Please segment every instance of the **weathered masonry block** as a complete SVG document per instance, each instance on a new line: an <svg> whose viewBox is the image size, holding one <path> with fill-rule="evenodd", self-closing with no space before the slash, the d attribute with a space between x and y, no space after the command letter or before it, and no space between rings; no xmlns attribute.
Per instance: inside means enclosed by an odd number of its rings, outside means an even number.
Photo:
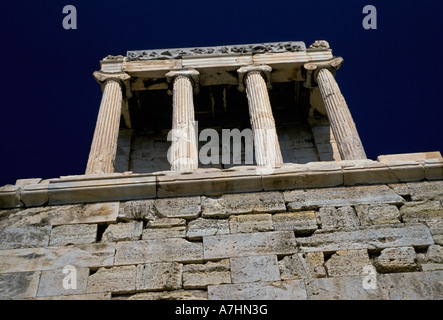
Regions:
<svg viewBox="0 0 443 320"><path fill-rule="evenodd" d="M407 225L396 224L392 225L375 226L364 228L360 227L355 229L345 230L340 230L335 232L328 230L316 231L311 237L303 238L298 238L297 241L300 245L301 252L312 252L319 251L328 252L342 250L371 249L371 250L382 249L390 247L400 247L404 246L425 247L434 243L431 235L427 227L421 224L413 224Z"/></svg>
<svg viewBox="0 0 443 320"><path fill-rule="evenodd" d="M314 211L300 211L302 212L281 213L277 213L272 216L273 226L276 231L293 231L299 234L308 234L314 232L318 228L316 216Z"/></svg>
<svg viewBox="0 0 443 320"><path fill-rule="evenodd" d="M152 290L161 291L181 289L182 285L182 278L183 268L181 264L174 262L157 262L154 263L139 265L137 267L136 288L138 291L143 290Z"/></svg>
<svg viewBox="0 0 443 320"><path fill-rule="evenodd" d="M189 222L186 235L188 239L193 240L201 240L203 236L219 235L226 234L230 234L229 225L229 221L226 219L209 219L199 218Z"/></svg>
<svg viewBox="0 0 443 320"><path fill-rule="evenodd" d="M290 280L286 281L264 282L213 285L208 287L208 299L211 300L305 300L307 297L304 282L300 280Z"/></svg>
<svg viewBox="0 0 443 320"><path fill-rule="evenodd" d="M286 212L286 208L282 193L278 192L263 192L259 193L228 194L222 196L218 198L211 198L207 197L202 200L202 217L224 217L235 214L266 213Z"/></svg>
<svg viewBox="0 0 443 320"><path fill-rule="evenodd" d="M89 273L89 268L77 268L75 276L76 276L76 288L68 287L64 287L63 282L68 274L63 272L63 268L57 268L59 269L41 271L41 274L38 288L37 297L44 297L65 296L78 295L87 293L87 288Z"/></svg>
<svg viewBox="0 0 443 320"><path fill-rule="evenodd" d="M371 264L367 250L363 249L358 250L339 250L332 254L330 258L326 261L325 266L328 276L331 277L349 276L358 275L362 274L365 267Z"/></svg>
<svg viewBox="0 0 443 320"><path fill-rule="evenodd" d="M29 271L48 270L62 268L68 265L72 265L78 267L91 267L112 266L114 261L115 247L114 243L107 244L95 243L90 244L56 247L33 248L4 250L0 250L0 273L22 272Z"/></svg>
<svg viewBox="0 0 443 320"><path fill-rule="evenodd" d="M128 241L139 240L142 234L143 228L143 223L140 221L132 221L125 223L120 223L109 225L103 233L101 241L104 242L109 242Z"/></svg>
<svg viewBox="0 0 443 320"><path fill-rule="evenodd" d="M135 292L135 285L136 273L137 269L136 266L121 266L123 267L101 268L95 273L89 276L88 281L87 293L109 292L122 293L131 292Z"/></svg>
<svg viewBox="0 0 443 320"><path fill-rule="evenodd" d="M28 227L17 227L9 228L1 230L0 237L0 250L11 249L25 248L38 247L44 247L48 245L51 231L51 226L30 226Z"/></svg>
<svg viewBox="0 0 443 320"><path fill-rule="evenodd" d="M138 264L154 262L165 262L169 261L186 262L199 262L203 260L203 246L199 243L195 243L179 238L169 238L167 239L158 239L134 241L130 241L118 242L116 245L116 250L114 262L115 265L123 265Z"/></svg>
<svg viewBox="0 0 443 320"><path fill-rule="evenodd" d="M230 259L221 259L223 260L211 262L211 261L201 264L188 264L183 266L183 287L186 289L206 289L210 285L227 283L231 283L231 274Z"/></svg>
<svg viewBox="0 0 443 320"><path fill-rule="evenodd" d="M207 236L203 237L203 249L204 259L208 260L253 255L284 254L291 254L297 252L296 240L293 232L285 231L277 231L273 232L268 232L237 234L213 236Z"/></svg>
<svg viewBox="0 0 443 320"><path fill-rule="evenodd" d="M96 224L75 224L73 225L65 225L57 226L52 229L50 239L49 246L59 246L79 244L83 244L92 243L96 242L97 238L97 232L98 228Z"/></svg>
<svg viewBox="0 0 443 320"><path fill-rule="evenodd" d="M387 248L382 250L379 256L374 259L374 265L377 269L378 272L383 273L402 272L406 272L417 271L418 267L416 261L416 253L413 247L398 247L394 248Z"/></svg>
<svg viewBox="0 0 443 320"><path fill-rule="evenodd" d="M331 206L337 207L342 206L349 206L363 204L402 204L405 200L385 185L378 185L376 186L367 186L345 187L319 189L297 190L284 192L284 197L288 205L289 210L293 211L315 209L322 207Z"/></svg>
<svg viewBox="0 0 443 320"><path fill-rule="evenodd" d="M230 258L231 268L231 277L233 283L241 283L263 281L280 281L281 279L276 255L268 255L264 256L252 256L238 257Z"/></svg>
<svg viewBox="0 0 443 320"><path fill-rule="evenodd" d="M286 256L282 259L279 263L280 272L282 280L303 279L315 278L319 278L326 277L326 272L324 264L324 256L323 252L310 252L306 253L300 253L292 255Z"/></svg>

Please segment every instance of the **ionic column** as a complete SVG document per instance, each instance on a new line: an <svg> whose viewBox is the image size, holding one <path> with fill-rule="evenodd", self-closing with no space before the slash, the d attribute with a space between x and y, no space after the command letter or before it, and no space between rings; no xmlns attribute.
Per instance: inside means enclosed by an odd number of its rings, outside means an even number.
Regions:
<svg viewBox="0 0 443 320"><path fill-rule="evenodd" d="M85 174L95 174L110 173L114 172L114 164L117 148L117 142L119 130L123 99L123 86L122 81L129 79L128 75L124 74L108 75L101 72L95 72L94 76L103 86L103 92L95 129Z"/></svg>
<svg viewBox="0 0 443 320"><path fill-rule="evenodd" d="M268 93L269 79L270 73L272 69L268 66L248 66L243 67L238 70L239 75L240 91L244 90L243 85L246 85L246 92L248 101L251 126L253 131L256 162L258 166L263 166L280 167L283 163L282 157L277 134ZM268 86L265 81L267 78Z"/></svg>
<svg viewBox="0 0 443 320"><path fill-rule="evenodd" d="M122 103L122 91L119 82L112 80L108 80L105 84L94 134L87 165L86 174L91 174L112 173L114 170L114 163L117 147L117 141L120 122Z"/></svg>
<svg viewBox="0 0 443 320"><path fill-rule="evenodd" d="M173 99L172 138L171 147L168 156L171 166L171 171L183 173L193 172L198 166L198 147L196 135L193 97L194 91L194 85L196 88L199 73L195 70L178 70L167 72L166 77L173 85L172 95Z"/></svg>
<svg viewBox="0 0 443 320"><path fill-rule="evenodd" d="M335 58L327 62L311 63L305 64L305 67L308 71L308 79L313 79L318 85L326 111L337 145L340 155L343 160L353 160L366 159L366 155L361 141L351 114L345 100L333 75L334 71L339 68L343 61L343 58Z"/></svg>

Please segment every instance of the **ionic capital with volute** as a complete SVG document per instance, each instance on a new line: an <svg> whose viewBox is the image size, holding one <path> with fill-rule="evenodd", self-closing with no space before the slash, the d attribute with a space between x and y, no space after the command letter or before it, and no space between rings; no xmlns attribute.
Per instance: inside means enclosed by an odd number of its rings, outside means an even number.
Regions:
<svg viewBox="0 0 443 320"><path fill-rule="evenodd" d="M304 68L306 71L306 80L303 87L310 88L314 87L317 81L318 72L322 69L328 69L335 77L335 71L339 69L343 63L343 57L336 57L329 60L323 61L309 62L304 64Z"/></svg>
<svg viewBox="0 0 443 320"><path fill-rule="evenodd" d="M167 81L170 85L170 87L168 90L168 94L172 96L172 91L171 89L174 78L175 79L178 77L185 77L190 79L192 83L194 90L194 94L198 94L199 92L199 78L200 74L197 70L193 69L179 69L175 70L172 70L167 73L166 72L165 78L166 76Z"/></svg>
<svg viewBox="0 0 443 320"><path fill-rule="evenodd" d="M271 83L271 73L272 69L270 66L266 65L250 65L248 66L244 66L238 69L237 71L239 79L239 83L238 90L241 92L245 92L245 85L244 83L246 75L251 72L260 72L265 81L268 90L272 88Z"/></svg>

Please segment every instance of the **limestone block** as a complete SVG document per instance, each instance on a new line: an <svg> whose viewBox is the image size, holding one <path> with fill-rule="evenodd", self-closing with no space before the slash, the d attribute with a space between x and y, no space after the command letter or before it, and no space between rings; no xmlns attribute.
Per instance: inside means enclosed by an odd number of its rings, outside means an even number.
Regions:
<svg viewBox="0 0 443 320"><path fill-rule="evenodd" d="M280 281L280 274L276 255L267 255L265 256L252 256L234 257L230 259L231 270L231 274L232 282L235 283L256 282L259 281Z"/></svg>
<svg viewBox="0 0 443 320"><path fill-rule="evenodd" d="M226 209L221 202L219 198L202 197L202 217L217 218L224 218L229 216Z"/></svg>
<svg viewBox="0 0 443 320"><path fill-rule="evenodd" d="M17 179L15 183L15 186L22 188L25 186L30 185L35 185L41 182L42 180L42 178L30 178L28 179Z"/></svg>
<svg viewBox="0 0 443 320"><path fill-rule="evenodd" d="M443 245L443 221L435 221L429 222L428 220L427 224L428 226L435 243L435 244L442 245Z"/></svg>
<svg viewBox="0 0 443 320"><path fill-rule="evenodd" d="M443 270L443 264L439 263L424 263L426 264L421 264L421 269L423 272L434 271Z"/></svg>
<svg viewBox="0 0 443 320"><path fill-rule="evenodd" d="M174 227L185 226L186 224L186 220L182 218L158 218L147 222L147 227L150 228L170 228Z"/></svg>
<svg viewBox="0 0 443 320"><path fill-rule="evenodd" d="M346 206L337 208L333 207L322 207L318 212L318 220L321 224L322 229L334 228L338 228L353 227L359 226L359 220L355 211L353 207L349 206Z"/></svg>
<svg viewBox="0 0 443 320"><path fill-rule="evenodd" d="M426 262L437 263L443 264L443 247L440 245L432 245L430 246L429 246L427 251L425 257Z"/></svg>
<svg viewBox="0 0 443 320"><path fill-rule="evenodd" d="M261 282L230 284L212 285L208 286L208 299L211 300L306 300L307 298L305 287L303 280L290 280L289 281Z"/></svg>
<svg viewBox="0 0 443 320"><path fill-rule="evenodd" d="M278 190L290 190L298 188L308 188L331 187L343 185L343 173L340 167L332 170L327 167L321 170L312 170L308 171L306 167L298 167L292 168L283 166L279 169L275 169L273 173L271 174L262 175L262 181L263 189L267 191ZM308 163L314 161L318 160L309 158L305 160L299 158L296 163Z"/></svg>
<svg viewBox="0 0 443 320"><path fill-rule="evenodd" d="M410 194L410 190L408 186L410 184L408 183L396 183L392 184L388 184L389 188L391 188L393 191L401 196L407 196Z"/></svg>
<svg viewBox="0 0 443 320"><path fill-rule="evenodd" d="M251 214L249 215L237 215L229 217L229 225L231 233L248 233L257 232L272 231L273 229L272 218L271 214Z"/></svg>
<svg viewBox="0 0 443 320"><path fill-rule="evenodd" d="M50 225L50 221L47 217L50 213L52 209L51 207L42 207L40 208L16 209L0 210L0 229L15 228L27 228L32 226L37 227L45 226Z"/></svg>
<svg viewBox="0 0 443 320"><path fill-rule="evenodd" d="M200 198L199 196L195 197L180 197L172 198L156 199L154 203L156 209L158 213L161 217L177 218L192 219L197 218L201 211Z"/></svg>
<svg viewBox="0 0 443 320"><path fill-rule="evenodd" d="M364 204L362 205L356 205L355 208L361 225L370 225L387 224L391 224L400 223L400 214L399 210L396 206L392 205L385 204L377 205L370 205Z"/></svg>
<svg viewBox="0 0 443 320"><path fill-rule="evenodd" d="M52 225L72 224L91 223L112 223L116 222L119 210L119 202L110 202L108 203L98 203L82 205L77 205L70 209L64 206L58 207L61 209L63 208L62 212L55 212L54 216L51 220Z"/></svg>
<svg viewBox="0 0 443 320"><path fill-rule="evenodd" d="M326 271L324 267L324 256L322 252L311 252L309 253L300 253L284 257L283 259L279 261L279 267L282 280L302 279L313 278L317 278L326 277Z"/></svg>
<svg viewBox="0 0 443 320"><path fill-rule="evenodd" d="M128 221L136 219L151 220L155 219L154 200L135 200L133 201L128 201L120 203L120 208L118 216L119 220Z"/></svg>
<svg viewBox="0 0 443 320"><path fill-rule="evenodd" d="M389 169L398 180L403 182L416 181L420 181L425 179L425 167L420 163L412 161L394 161L392 162L388 162L387 165Z"/></svg>
<svg viewBox="0 0 443 320"><path fill-rule="evenodd" d="M241 192L257 192L263 190L262 183L262 179L261 175L257 174L255 168L252 170L223 170L209 171L209 169L197 169L195 173L191 174L173 174L169 173L164 175L157 175L157 197L188 196L198 195L215 196L226 193Z"/></svg>
<svg viewBox="0 0 443 320"><path fill-rule="evenodd" d="M375 186L362 186L344 187L317 189L296 190L284 192L285 201L289 202L288 209L292 211L316 209L320 207L331 206L336 206L334 207L362 204L401 204L405 200L385 185L377 185Z"/></svg>
<svg viewBox="0 0 443 320"><path fill-rule="evenodd" d="M436 200L443 201L443 181L442 180L438 181L426 181L410 183L407 184L410 196L413 201L429 200Z"/></svg>
<svg viewBox="0 0 443 320"><path fill-rule="evenodd" d="M136 273L137 271L136 266L120 266L122 267L103 268L99 268L96 273L89 276L87 286L87 293L109 292L120 293L127 293L134 292L136 288Z"/></svg>
<svg viewBox="0 0 443 320"><path fill-rule="evenodd" d="M186 227L184 226L177 226L179 227L161 228L152 228L144 229L143 232L142 239L144 240L153 239L174 238L184 238L186 235Z"/></svg>
<svg viewBox="0 0 443 320"><path fill-rule="evenodd" d="M152 292L148 292L136 294L128 297L121 298L119 299L136 300L207 300L207 291L199 290L176 290L174 291Z"/></svg>
<svg viewBox="0 0 443 320"><path fill-rule="evenodd" d="M443 284L441 280L443 279L443 271L434 271L432 272L414 272L394 273L384 274L380 275L380 283L387 292L389 300L443 300Z"/></svg>
<svg viewBox="0 0 443 320"><path fill-rule="evenodd" d="M229 234L230 230L229 229L229 223L227 219L211 219L199 218L189 222L186 237L191 240L200 240L204 236L218 235Z"/></svg>
<svg viewBox="0 0 443 320"><path fill-rule="evenodd" d="M23 205L20 201L20 190L21 190L18 186L12 185L6 185L1 187L0 188L0 207L1 209L8 208L14 208L23 206Z"/></svg>
<svg viewBox="0 0 443 320"><path fill-rule="evenodd" d="M443 160L439 159L430 159L424 161L423 165L425 168L425 175L427 180L441 180L443 177Z"/></svg>
<svg viewBox="0 0 443 320"><path fill-rule="evenodd" d="M109 242L128 241L139 240L142 234L143 230L143 221L132 221L125 223L120 223L109 225L103 233L101 241L104 242Z"/></svg>
<svg viewBox="0 0 443 320"><path fill-rule="evenodd" d="M310 233L318 229L315 213L314 211L300 211L302 212L280 213L272 215L273 226L276 231L295 231L297 234Z"/></svg>
<svg viewBox="0 0 443 320"><path fill-rule="evenodd" d="M419 222L432 221L443 220L443 207L440 201L436 200L432 201L418 201L408 202L403 205L400 209L400 214L404 222Z"/></svg>
<svg viewBox="0 0 443 320"><path fill-rule="evenodd" d="M233 214L266 213L286 212L286 208L282 193L278 192L262 192L258 193L232 194L225 194L218 198L204 198L202 202L202 217L226 217Z"/></svg>
<svg viewBox="0 0 443 320"><path fill-rule="evenodd" d="M20 197L20 201L23 202L26 207L42 206L48 203L48 183L41 183L39 184L27 184L23 186L21 192Z"/></svg>
<svg viewBox="0 0 443 320"><path fill-rule="evenodd" d="M122 242L116 243L116 252L114 264L116 265L139 264L155 262L173 261L180 262L199 262L203 260L203 247L201 243L190 242L181 238L172 238L168 239L158 239Z"/></svg>
<svg viewBox="0 0 443 320"><path fill-rule="evenodd" d="M114 259L115 247L115 243L104 244L100 242L95 244L86 244L63 247L29 248L24 249L0 250L0 273L22 272L40 270L48 270L62 268L68 265L72 265L76 267L92 267L109 266L113 264Z"/></svg>
<svg viewBox="0 0 443 320"><path fill-rule="evenodd" d="M364 267L371 266L371 262L369 259L368 252L364 248L359 250L338 250L326 261L325 265L327 272L328 276L333 277L360 275L364 273Z"/></svg>
<svg viewBox="0 0 443 320"><path fill-rule="evenodd" d="M416 262L416 253L413 247L407 247L387 248L382 250L379 256L374 259L374 265L378 272L382 273L399 272L404 272L417 271L418 269Z"/></svg>
<svg viewBox="0 0 443 320"><path fill-rule="evenodd" d="M171 290L180 289L182 286L182 264L174 262L157 262L155 263L145 264L137 266L136 287L137 290L153 290L157 291L162 290Z"/></svg>
<svg viewBox="0 0 443 320"><path fill-rule="evenodd" d="M294 233L289 231L277 231L275 232L266 232L242 234L237 234L210 236L203 236L204 259L218 259L251 255L287 254L291 254L297 252L296 242Z"/></svg>
<svg viewBox="0 0 443 320"><path fill-rule="evenodd" d="M36 272L30 272L8 273L0 274L0 300L3 300L16 298L20 299L25 298L35 297L37 293L41 271Z"/></svg>
<svg viewBox="0 0 443 320"><path fill-rule="evenodd" d="M112 174L101 174L63 177L59 179L51 179L48 188L48 204L53 205L80 203L91 203L110 201L119 201L156 198L156 177L153 175L139 175L129 176L124 174L114 173Z"/></svg>
<svg viewBox="0 0 443 320"><path fill-rule="evenodd" d="M231 283L230 263L229 259L224 259L219 261L213 262L210 261L204 264L189 264L183 266L183 287L186 289L207 288L208 285L228 283Z"/></svg>
<svg viewBox="0 0 443 320"><path fill-rule="evenodd" d="M393 183L400 181L398 177L394 173L386 164L374 162L376 163L366 164L362 166L347 167L343 167L344 185L372 184ZM422 168L423 175L424 177L424 171Z"/></svg>
<svg viewBox="0 0 443 320"><path fill-rule="evenodd" d="M11 249L23 248L40 247L44 247L48 245L49 241L49 237L51 230L51 226L44 226L40 227L36 226L29 226L31 227L8 228L0 230L0 250Z"/></svg>
<svg viewBox="0 0 443 320"><path fill-rule="evenodd" d="M73 225L62 225L54 227L51 232L49 246L64 246L68 245L81 244L94 243L97 239L97 224L75 224Z"/></svg>
<svg viewBox="0 0 443 320"><path fill-rule="evenodd" d="M394 161L423 161L429 159L441 159L442 157L440 153L441 152L425 152L423 153L410 153L402 154L384 155L380 155L377 157L377 161L386 163Z"/></svg>
<svg viewBox="0 0 443 320"><path fill-rule="evenodd" d="M381 249L389 247L395 247L410 246L421 247L433 244L433 240L427 227L420 224L397 224L395 225L384 225L368 227L360 227L353 230L342 230L338 231L326 230L317 230L312 236L308 237L297 238L297 241L300 245L301 252L328 251L363 249Z"/></svg>
<svg viewBox="0 0 443 320"><path fill-rule="evenodd" d="M52 270L48 270L42 271L38 288L37 297L52 296L63 296L77 294L85 294L86 292L89 273L89 268L76 268L75 271L68 269L66 273L63 273L64 267L58 269ZM76 288L69 288L65 289L63 280L68 276L73 276L75 275L71 272L75 272L76 282ZM70 280L68 284L73 284Z"/></svg>
<svg viewBox="0 0 443 320"><path fill-rule="evenodd" d="M103 203L79 205L52 206L9 211L7 215L0 217L0 228L13 227L26 227L32 225L55 225L73 224L96 223L112 223L116 222L118 211L119 202L115 202L111 203Z"/></svg>
<svg viewBox="0 0 443 320"><path fill-rule="evenodd" d="M314 279L310 279L305 281L308 300L382 300L387 299L387 294L378 284L376 289L365 289L363 286L364 278L357 276L349 276L347 277L338 277ZM378 277L376 275L377 283L379 282Z"/></svg>

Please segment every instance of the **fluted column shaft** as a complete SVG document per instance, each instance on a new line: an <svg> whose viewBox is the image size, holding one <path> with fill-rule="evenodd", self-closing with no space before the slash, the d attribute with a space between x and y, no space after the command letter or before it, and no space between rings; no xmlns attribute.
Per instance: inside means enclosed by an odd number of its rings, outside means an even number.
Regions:
<svg viewBox="0 0 443 320"><path fill-rule="evenodd" d="M351 160L366 159L366 155L361 141L347 104L332 73L328 69L324 68L319 70L316 80L318 84L325 107L334 136L336 140L340 155L343 160Z"/></svg>
<svg viewBox="0 0 443 320"><path fill-rule="evenodd" d="M114 170L114 163L117 149L117 145L123 97L121 84L117 81L112 79L105 82L103 93L94 134L87 165L86 174L93 174L112 173Z"/></svg>
<svg viewBox="0 0 443 320"><path fill-rule="evenodd" d="M254 137L255 155L257 166L263 166L280 167L283 163L281 152L275 125L275 121L273 116L266 83L260 71L247 71L244 77L249 108L250 119Z"/></svg>
<svg viewBox="0 0 443 320"><path fill-rule="evenodd" d="M198 166L198 153L195 129L195 122L193 96L193 81L190 77L181 75L174 76L173 85L173 116L172 121L173 137L172 139L170 159L172 171L181 172L181 173L194 171Z"/></svg>

